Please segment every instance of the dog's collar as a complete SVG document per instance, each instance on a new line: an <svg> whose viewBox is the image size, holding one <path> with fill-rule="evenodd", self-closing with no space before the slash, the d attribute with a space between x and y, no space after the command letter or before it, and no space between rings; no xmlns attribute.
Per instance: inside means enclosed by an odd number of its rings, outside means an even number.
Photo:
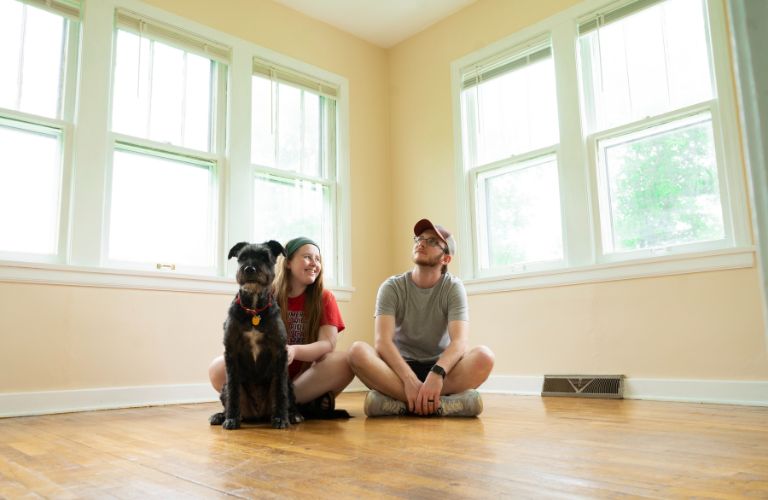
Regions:
<svg viewBox="0 0 768 500"><path fill-rule="evenodd" d="M240 306L240 308L252 317L252 322L254 326L258 326L261 318L260 313L272 306L272 296L273 295L269 294L267 304L260 308L255 309L249 308L243 305L241 301L239 292L235 299L235 303Z"/></svg>

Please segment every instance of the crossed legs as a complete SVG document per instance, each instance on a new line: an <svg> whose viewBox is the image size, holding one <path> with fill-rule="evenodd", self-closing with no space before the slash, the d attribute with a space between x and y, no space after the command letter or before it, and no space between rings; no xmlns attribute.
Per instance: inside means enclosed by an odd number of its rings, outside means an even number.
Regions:
<svg viewBox="0 0 768 500"><path fill-rule="evenodd" d="M349 362L355 374L366 386L400 401L407 402L403 383L397 375L378 354L373 347L363 341L355 341L349 349ZM443 395L454 394L479 387L489 376L494 364L494 354L487 346L479 346L468 351L446 376L442 391Z"/></svg>

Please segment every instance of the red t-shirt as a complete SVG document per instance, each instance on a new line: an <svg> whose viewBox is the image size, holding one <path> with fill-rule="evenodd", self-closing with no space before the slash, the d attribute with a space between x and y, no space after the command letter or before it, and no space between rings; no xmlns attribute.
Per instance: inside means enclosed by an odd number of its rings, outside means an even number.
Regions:
<svg viewBox="0 0 768 500"><path fill-rule="evenodd" d="M304 344L303 338L305 293L293 298L289 297L287 303L287 318L288 322L286 326L289 345L300 344ZM323 313L320 322L320 326L329 325L335 326L340 334L345 329L345 325L341 316L335 297L331 291L325 289L322 294L323 308ZM289 367L289 376L293 379L300 374L303 362L298 360L294 360Z"/></svg>

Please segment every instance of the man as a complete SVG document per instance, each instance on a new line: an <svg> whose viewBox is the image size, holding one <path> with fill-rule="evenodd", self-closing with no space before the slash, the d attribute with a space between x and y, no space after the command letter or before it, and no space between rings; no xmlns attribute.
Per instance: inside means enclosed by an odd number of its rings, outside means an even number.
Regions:
<svg viewBox="0 0 768 500"><path fill-rule="evenodd" d="M375 313L375 349L364 342L355 342L348 352L353 371L371 390L365 399L365 412L368 417L414 413L419 415L476 416L482 412L482 399L475 389L488 378L494 363L494 354L485 346L468 349L469 320L467 297L462 282L446 270L456 250L456 241L447 229L422 218L415 226L412 259L415 265L411 271L390 278L383 283L378 292Z"/></svg>

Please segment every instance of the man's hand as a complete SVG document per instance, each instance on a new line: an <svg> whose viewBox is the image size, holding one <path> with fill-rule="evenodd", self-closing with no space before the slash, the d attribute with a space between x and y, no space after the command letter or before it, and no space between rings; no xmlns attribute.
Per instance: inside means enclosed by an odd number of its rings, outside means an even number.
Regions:
<svg viewBox="0 0 768 500"><path fill-rule="evenodd" d="M434 373L430 372L427 376L419 391L416 401L416 413L420 415L430 415L436 413L440 405L440 397L443 385L443 381L442 377Z"/></svg>
<svg viewBox="0 0 768 500"><path fill-rule="evenodd" d="M417 399L421 391L422 384L415 375L407 378L403 385L407 400L408 410L412 413L416 413L420 414L419 408L417 404Z"/></svg>

